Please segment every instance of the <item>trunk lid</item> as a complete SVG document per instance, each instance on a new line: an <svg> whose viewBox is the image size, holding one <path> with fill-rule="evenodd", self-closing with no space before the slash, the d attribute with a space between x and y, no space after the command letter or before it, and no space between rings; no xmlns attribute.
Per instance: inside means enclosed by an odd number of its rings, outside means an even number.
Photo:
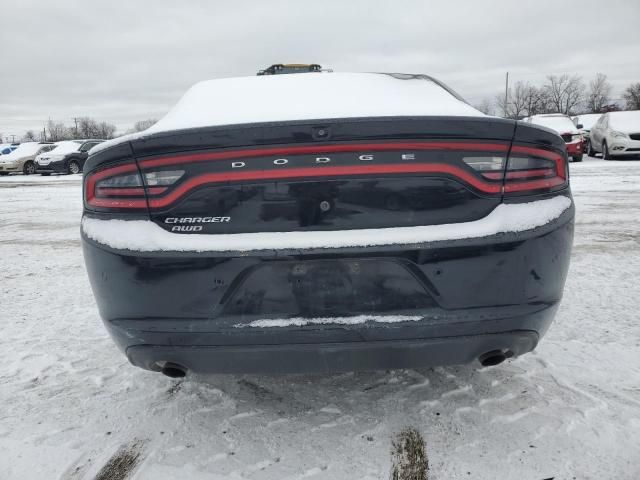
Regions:
<svg viewBox="0 0 640 480"><path fill-rule="evenodd" d="M332 120L319 123L301 122L207 128L161 134L131 142L146 193L150 218L165 230L182 234L218 234L283 231L336 230L400 227L467 222L484 217L501 202L503 176L516 122L488 117L403 117L399 118Z"/></svg>

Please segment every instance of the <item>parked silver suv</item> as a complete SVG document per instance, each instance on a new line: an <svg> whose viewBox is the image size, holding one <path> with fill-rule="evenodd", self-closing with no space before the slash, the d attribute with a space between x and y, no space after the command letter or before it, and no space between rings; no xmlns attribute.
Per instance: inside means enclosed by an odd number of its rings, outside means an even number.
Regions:
<svg viewBox="0 0 640 480"><path fill-rule="evenodd" d="M619 156L640 156L640 110L628 111L611 112L605 113L591 129L590 134L589 155L592 156L596 153L602 153L603 158L609 160Z"/></svg>

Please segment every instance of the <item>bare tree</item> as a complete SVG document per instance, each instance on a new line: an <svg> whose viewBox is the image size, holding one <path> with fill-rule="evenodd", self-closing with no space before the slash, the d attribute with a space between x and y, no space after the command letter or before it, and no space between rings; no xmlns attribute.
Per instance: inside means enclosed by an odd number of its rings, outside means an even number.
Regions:
<svg viewBox="0 0 640 480"><path fill-rule="evenodd" d="M116 126L103 121L97 125L97 138L105 139L109 139L114 138L116 130Z"/></svg>
<svg viewBox="0 0 640 480"><path fill-rule="evenodd" d="M478 104L473 107L487 115L494 115L495 113L493 102L488 98L485 98ZM133 128L137 128L137 125Z"/></svg>
<svg viewBox="0 0 640 480"><path fill-rule="evenodd" d="M627 110L640 110L640 83L631 84L623 93L623 98L625 99L626 105Z"/></svg>
<svg viewBox="0 0 640 480"><path fill-rule="evenodd" d="M505 103L505 98L504 94L497 94L494 99L494 104L495 104L500 115L505 118L508 118L509 114L507 106Z"/></svg>
<svg viewBox="0 0 640 480"><path fill-rule="evenodd" d="M525 97L525 108L529 116L540 114L549 113L552 109L549 98L544 88L538 88L534 86L530 86Z"/></svg>
<svg viewBox="0 0 640 480"><path fill-rule="evenodd" d="M89 117L81 117L77 119L77 139L99 138L98 125L97 121Z"/></svg>
<svg viewBox="0 0 640 480"><path fill-rule="evenodd" d="M534 86L527 82L518 81L508 92L508 103L506 106L504 96L500 95L496 96L496 102L505 117L517 119L541 113L547 113L549 109L549 101L545 91Z"/></svg>
<svg viewBox="0 0 640 480"><path fill-rule="evenodd" d="M53 120L49 119L47 123L46 129L48 132L48 137L49 141L54 141L54 142L68 139L72 138L72 134L66 126L61 122L57 122Z"/></svg>
<svg viewBox="0 0 640 480"><path fill-rule="evenodd" d="M551 105L557 113L563 113L567 115L573 114L583 101L584 93L584 83L580 77L575 75L571 76L564 74L559 76L551 75L547 77L548 83L543 87Z"/></svg>
<svg viewBox="0 0 640 480"><path fill-rule="evenodd" d="M509 95L509 100L508 109L510 113L509 117L517 119L525 117L527 112L526 107L528 102L528 98L530 94L531 87L529 83L523 83L521 80L515 83L513 91Z"/></svg>
<svg viewBox="0 0 640 480"><path fill-rule="evenodd" d="M607 80L607 76L601 73L597 73L594 79L589 82L589 89L587 93L586 101L587 105L586 106L589 112L594 113L600 113L609 102L612 88L611 84Z"/></svg>
<svg viewBox="0 0 640 480"><path fill-rule="evenodd" d="M153 119L148 119L139 121L134 124L133 131L136 132L144 131L156 123L159 120L151 118Z"/></svg>
<svg viewBox="0 0 640 480"><path fill-rule="evenodd" d="M498 94L495 98L495 102L502 113L502 117L517 119L525 116L522 84L521 82L517 82L514 89L510 88L508 90L507 99L503 94Z"/></svg>
<svg viewBox="0 0 640 480"><path fill-rule="evenodd" d="M30 130L26 131L21 140L21 142L31 142L36 141L36 136L33 130Z"/></svg>

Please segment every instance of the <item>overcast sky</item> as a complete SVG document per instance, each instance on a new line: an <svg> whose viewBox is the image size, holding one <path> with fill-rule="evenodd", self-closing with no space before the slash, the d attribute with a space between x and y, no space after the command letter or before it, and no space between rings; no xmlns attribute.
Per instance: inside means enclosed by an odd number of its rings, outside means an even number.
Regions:
<svg viewBox="0 0 640 480"><path fill-rule="evenodd" d="M580 74L587 80L598 72L607 73L617 98L628 84L640 81L640 0L433 1L261 0L247 1L64 1L2 0L0 36L0 133L22 135L26 129L41 130L48 117L72 125L72 117L89 116L116 124L121 132L131 127L136 120L162 116L192 84L203 79L249 75L273 63L318 63L338 71L387 71L431 74L449 85L473 104L503 91L505 71L509 71L512 81L542 82L547 74Z"/></svg>

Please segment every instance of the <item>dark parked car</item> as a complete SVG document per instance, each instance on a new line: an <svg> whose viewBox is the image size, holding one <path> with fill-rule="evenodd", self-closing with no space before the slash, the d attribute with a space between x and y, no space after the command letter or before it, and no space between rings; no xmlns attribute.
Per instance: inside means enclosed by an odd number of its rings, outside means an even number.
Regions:
<svg viewBox="0 0 640 480"><path fill-rule="evenodd" d="M195 85L165 118L145 132L105 143L93 149L84 169L83 255L100 313L111 336L135 366L179 377L189 372L285 372L358 370L470 363L476 359L485 367L533 350L552 321L560 301L569 264L574 220L565 141L551 130L531 124L484 116L435 79L424 75L333 73L215 80Z"/></svg>
<svg viewBox="0 0 640 480"><path fill-rule="evenodd" d="M44 175L48 175L52 173L61 173L76 174L82 172L85 163L88 156L88 151L96 145L104 141L97 139L89 139L87 140L75 140L58 142L52 150L44 154L37 156L35 160L36 166L36 172Z"/></svg>

